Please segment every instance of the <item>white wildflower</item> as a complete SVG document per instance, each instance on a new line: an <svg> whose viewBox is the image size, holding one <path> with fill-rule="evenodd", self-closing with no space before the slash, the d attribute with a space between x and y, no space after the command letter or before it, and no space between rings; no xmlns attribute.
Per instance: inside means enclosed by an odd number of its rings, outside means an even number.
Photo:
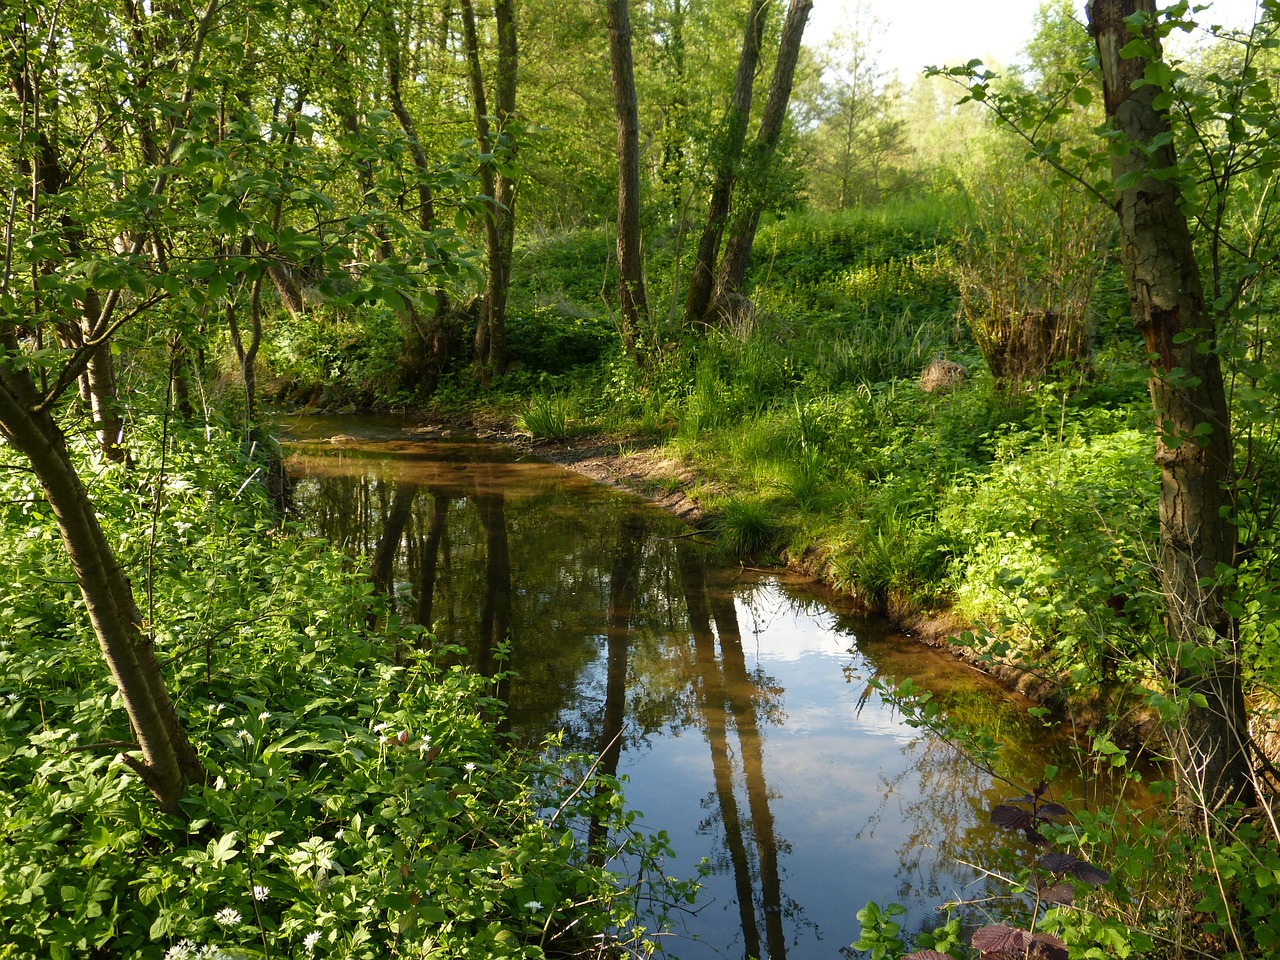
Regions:
<svg viewBox="0 0 1280 960"><path fill-rule="evenodd" d="M543 909L543 905L540 901L534 900L530 900L525 905L528 910L533 913L537 913Z"/></svg>
<svg viewBox="0 0 1280 960"><path fill-rule="evenodd" d="M418 746L419 755L424 755L429 751L431 744L431 737L428 735L424 735Z"/></svg>
<svg viewBox="0 0 1280 960"><path fill-rule="evenodd" d="M252 745L254 742L254 736L246 729L242 728L237 733L237 737L247 745Z"/></svg>
<svg viewBox="0 0 1280 960"><path fill-rule="evenodd" d="M321 932L317 930L310 933L304 937L303 944L304 948L308 954L312 953L321 936Z"/></svg>
<svg viewBox="0 0 1280 960"><path fill-rule="evenodd" d="M468 761L468 762L464 764L464 769L468 775L474 772L476 768L476 764L473 762Z"/></svg>
<svg viewBox="0 0 1280 960"><path fill-rule="evenodd" d="M269 888L263 885L254 885L252 889L252 894L255 900L260 901L265 901L269 895Z"/></svg>
<svg viewBox="0 0 1280 960"><path fill-rule="evenodd" d="M192 941L185 939L169 949L164 956L164 960L188 960L196 956L196 947Z"/></svg>
<svg viewBox="0 0 1280 960"><path fill-rule="evenodd" d="M258 714L258 721L263 722L270 718L271 716L270 712L264 710Z"/></svg>
<svg viewBox="0 0 1280 960"><path fill-rule="evenodd" d="M214 916L214 920L220 925L226 927L234 927L240 924L242 919L241 914L235 908L227 907L219 911Z"/></svg>
<svg viewBox="0 0 1280 960"><path fill-rule="evenodd" d="M380 722L373 727L373 732L381 734L392 725L388 722Z"/></svg>
<svg viewBox="0 0 1280 960"><path fill-rule="evenodd" d="M215 779L214 786L214 791L220 791L226 788L226 780L220 775Z"/></svg>

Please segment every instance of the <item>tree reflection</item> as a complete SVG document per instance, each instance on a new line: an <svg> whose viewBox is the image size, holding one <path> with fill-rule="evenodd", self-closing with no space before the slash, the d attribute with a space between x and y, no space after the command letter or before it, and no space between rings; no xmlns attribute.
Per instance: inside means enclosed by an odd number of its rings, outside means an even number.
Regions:
<svg viewBox="0 0 1280 960"><path fill-rule="evenodd" d="M426 535L418 538L418 574L415 579L418 595L417 623L429 627L434 625L433 613L439 555L444 541L447 524L449 499L445 492L438 490L433 492L433 508Z"/></svg>
<svg viewBox="0 0 1280 960"><path fill-rule="evenodd" d="M747 957L762 957L754 879L751 868L753 859L758 868L759 909L763 918L767 957L785 960L786 953L781 882L778 861L779 848L764 769L762 740L757 713L769 680L759 683L748 676L733 593L722 580L711 583L701 554L684 545L678 551L681 580L696 657L698 702L711 752L715 792L736 892ZM728 726L730 719L736 732L746 790L749 822L742 819L734 786L733 756L729 745ZM749 856L745 833L749 828L756 857ZM716 658L715 639L718 635L721 658ZM799 915L799 905L792 904L791 914Z"/></svg>
<svg viewBox="0 0 1280 960"><path fill-rule="evenodd" d="M629 643L636 597L643 531L642 521L635 513L627 512L619 519L617 543L610 576L607 624L607 657L605 701L598 750L600 772L609 777L616 777L623 744L627 688ZM602 851L605 829L598 816L592 820L589 830L589 847L594 851Z"/></svg>

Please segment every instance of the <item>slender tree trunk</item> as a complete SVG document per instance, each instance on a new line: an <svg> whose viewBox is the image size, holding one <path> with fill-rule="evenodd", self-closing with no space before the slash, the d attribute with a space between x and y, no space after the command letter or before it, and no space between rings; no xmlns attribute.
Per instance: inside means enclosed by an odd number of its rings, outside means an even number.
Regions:
<svg viewBox="0 0 1280 960"><path fill-rule="evenodd" d="M402 315L408 359L408 374L426 394L433 393L448 361L448 343L444 320L448 313L448 297L444 289L436 290L435 310L420 310L414 302L405 299ZM395 23L388 16L382 33L383 55L386 63L388 103L406 139L417 176L418 212L418 228L425 233L435 228L434 205L429 162L415 123L404 101L400 42Z"/></svg>
<svg viewBox="0 0 1280 960"><path fill-rule="evenodd" d="M737 179L737 171L746 137L750 113L755 75L759 59L766 16L771 0L752 0L749 10L743 44L730 103L723 126L722 136L716 152L716 168L703 231L700 239L685 306L685 324L690 325L702 322L710 305L716 272L716 267L724 226L730 213L733 194Z"/></svg>
<svg viewBox="0 0 1280 960"><path fill-rule="evenodd" d="M498 224L498 250L490 259L489 281L486 289L489 329L488 370L493 377L505 372L507 361L507 344L505 328L506 307L514 253L516 187L516 173L499 170L495 179L496 201L493 212ZM506 170L512 170L518 149L514 120L516 108L518 61L518 42L514 0L495 0L494 8L497 33L498 53L495 83L498 141L493 145L506 154Z"/></svg>
<svg viewBox="0 0 1280 960"><path fill-rule="evenodd" d="M1186 712L1170 735L1183 796L1214 806L1234 800L1252 801L1253 796L1236 622L1223 607L1222 570L1235 567L1237 540L1232 520L1234 469L1230 416L1217 351L1217 317L1207 308L1177 178L1162 176L1176 166L1167 111L1156 104L1161 87L1143 81L1148 61L1120 53L1134 38L1125 20L1140 12L1155 18L1155 0L1093 0L1087 11L1099 52L1108 122L1132 147L1126 152L1111 150L1125 271L1133 316L1152 358L1149 388L1157 423L1156 459L1161 471L1159 563L1170 648L1166 662L1174 689ZM1144 37L1160 56L1157 38L1148 30Z"/></svg>
<svg viewBox="0 0 1280 960"><path fill-rule="evenodd" d="M56 516L65 547L102 652L115 681L137 739L142 760L129 753L121 755L142 778L164 811L176 814L187 783L204 781L204 769L183 730L167 693L150 638L142 633L142 619L128 580L108 544L92 504L70 458L63 435L47 411L37 412L39 396L26 370L0 369L0 432L11 446L28 459Z"/></svg>
<svg viewBox="0 0 1280 960"><path fill-rule="evenodd" d="M752 203L745 209L740 208L734 212L732 226L719 269L713 303L713 312L724 313L730 299L740 293L758 226L763 203L767 196L766 184L783 127L790 98L795 70L808 17L812 7L812 0L791 0L788 8L769 94L751 159Z"/></svg>
<svg viewBox="0 0 1280 960"><path fill-rule="evenodd" d="M476 325L475 353L482 381L487 382L504 371L506 363L505 313L514 241L514 179L496 172L491 161L484 161L480 167L481 190L492 201L485 219L485 234L488 268L483 316ZM490 157L498 147L511 154L514 150L508 124L515 110L518 51L513 0L496 0L495 13L498 46L498 60L495 82L496 118L499 124L496 139L491 131L479 49L473 0L460 0L478 151Z"/></svg>
<svg viewBox="0 0 1280 960"><path fill-rule="evenodd" d="M633 358L639 359L639 333L649 314L642 272L640 214L641 208L637 97L633 69L631 31L628 0L608 0L607 11L618 148L618 221L617 234L618 294L621 336L624 348Z"/></svg>
<svg viewBox="0 0 1280 960"><path fill-rule="evenodd" d="M263 329L261 313L261 277L252 282L250 290L250 333L248 345L244 343L237 315L237 309L234 301L229 300L227 304L227 319L231 342L241 368L245 392L246 412L246 431L252 430L256 420L256 357L260 349L263 336Z"/></svg>

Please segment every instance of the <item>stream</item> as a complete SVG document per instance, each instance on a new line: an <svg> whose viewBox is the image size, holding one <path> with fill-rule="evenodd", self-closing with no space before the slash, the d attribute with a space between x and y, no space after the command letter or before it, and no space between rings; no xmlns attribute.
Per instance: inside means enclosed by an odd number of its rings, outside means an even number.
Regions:
<svg viewBox="0 0 1280 960"><path fill-rule="evenodd" d="M998 869L1008 840L987 823L987 810L1039 780L1047 763L1066 763L1065 739L1026 715L1026 703L948 654L923 646L802 582L719 564L682 523L638 498L608 489L507 445L449 436L391 417L289 417L277 424L289 447L296 518L312 531L369 558L376 588L387 591L398 617L433 626L438 642L457 645L478 671L514 670L503 695L511 735L535 748L548 734L563 730L565 747L599 755L603 769L625 778L627 804L642 812L644 829L665 831L674 852L664 867L670 877L704 876L696 906L679 914L664 951L687 960L754 957L799 960L840 957L859 933L855 914L869 900L903 903L908 932L937 924L947 900L979 900L988 890L981 868ZM926 730L911 728L868 682L899 683L909 677L933 694L949 713L997 738L1016 790L978 770L953 747ZM1085 787L1058 783L1053 796L1062 802Z"/></svg>

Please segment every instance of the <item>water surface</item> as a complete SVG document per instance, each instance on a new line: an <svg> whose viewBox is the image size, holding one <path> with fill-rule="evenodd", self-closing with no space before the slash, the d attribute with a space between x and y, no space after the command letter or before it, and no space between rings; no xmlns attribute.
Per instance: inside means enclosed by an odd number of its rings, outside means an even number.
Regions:
<svg viewBox="0 0 1280 960"><path fill-rule="evenodd" d="M650 829L667 831L675 854L666 873L692 877L705 860L706 877L696 908L683 915L665 950L682 958L835 958L859 934L855 913L869 900L905 903L909 930L937 923L939 904L982 896L986 882L972 865L1001 867L1009 841L986 824L986 810L1013 794L932 733L911 728L869 683L912 678L1004 744L1009 776L1027 786L1038 780L1058 741L1025 714L1025 706L972 668L890 631L884 623L854 614L798 583L715 563L684 524L634 497L605 488L508 446L408 430L401 420L296 417L281 424L292 445L296 511L309 528L368 556L375 583L390 596L398 615L433 626L439 641L458 645L480 671L509 666L516 675L503 690L511 733L530 745L561 729L567 746L598 754L605 770L627 778L626 797Z"/></svg>

